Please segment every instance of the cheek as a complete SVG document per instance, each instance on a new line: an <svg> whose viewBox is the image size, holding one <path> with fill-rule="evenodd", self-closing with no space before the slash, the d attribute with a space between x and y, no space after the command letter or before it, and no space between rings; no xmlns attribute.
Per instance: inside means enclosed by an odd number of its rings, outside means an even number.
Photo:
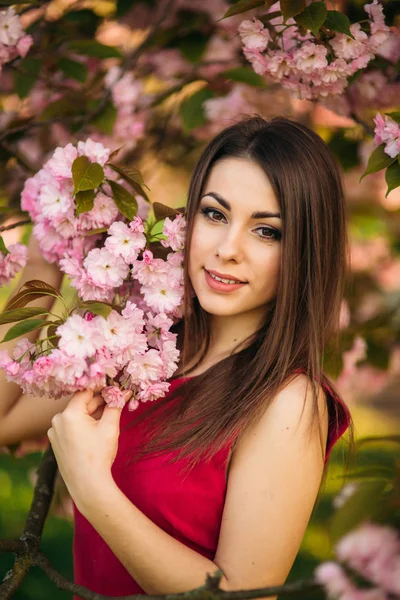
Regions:
<svg viewBox="0 0 400 600"><path fill-rule="evenodd" d="M260 292L268 294L276 290L281 266L281 252L280 245L271 249L271 252L263 260L258 262L257 269L256 279L261 282L260 285Z"/></svg>
<svg viewBox="0 0 400 600"><path fill-rule="evenodd" d="M199 266L199 263L203 264L204 260L207 256L209 251L213 244L212 235L213 233L201 226L201 223L195 223L192 234L189 251L189 268Z"/></svg>

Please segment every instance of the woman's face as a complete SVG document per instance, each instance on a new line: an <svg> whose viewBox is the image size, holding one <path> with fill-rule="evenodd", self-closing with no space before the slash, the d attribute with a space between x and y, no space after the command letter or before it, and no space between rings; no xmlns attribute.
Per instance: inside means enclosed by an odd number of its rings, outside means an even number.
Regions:
<svg viewBox="0 0 400 600"><path fill-rule="evenodd" d="M261 319L267 304L275 297L280 266L282 221L279 215L280 208L269 179L259 166L249 160L238 158L228 158L215 163L208 177L195 219L189 254L189 274L192 285L202 308L210 314L222 316L231 316L248 312L259 314ZM247 283L239 287L225 285L226 290L213 289L214 284L206 272L211 270L227 277L231 276Z"/></svg>

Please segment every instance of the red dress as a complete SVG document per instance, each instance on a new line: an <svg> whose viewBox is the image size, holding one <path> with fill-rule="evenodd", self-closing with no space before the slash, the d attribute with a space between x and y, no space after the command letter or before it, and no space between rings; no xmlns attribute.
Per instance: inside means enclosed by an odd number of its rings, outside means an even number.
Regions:
<svg viewBox="0 0 400 600"><path fill-rule="evenodd" d="M139 510L170 535L212 561L216 552L227 486L226 470L231 442L208 462L199 462L186 477L182 478L179 473L181 462L167 464L171 454L144 457L128 467L125 460L134 454L135 447L139 448L141 442L142 422L124 432L124 427L132 418L132 413L125 406L121 416L121 431L116 459L113 465L112 472L116 484ZM75 582L101 594L117 596L146 593L131 576L92 526L75 507L74 560ZM325 462L327 461L332 447L349 426L350 412L345 404L325 387L330 397L338 404L340 424L337 432L330 424ZM171 381L171 392L185 378L177 378ZM143 410L146 405L140 405L134 413Z"/></svg>

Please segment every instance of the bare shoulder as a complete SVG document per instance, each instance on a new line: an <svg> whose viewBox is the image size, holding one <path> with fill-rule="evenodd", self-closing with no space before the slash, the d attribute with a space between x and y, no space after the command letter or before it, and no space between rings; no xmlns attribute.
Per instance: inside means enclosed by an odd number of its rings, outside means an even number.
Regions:
<svg viewBox="0 0 400 600"><path fill-rule="evenodd" d="M228 487L215 562L227 577L226 589L247 589L270 585L281 584L285 581L299 549L318 493L324 466L324 458L328 426L328 413L325 393L321 386L317 386L318 413L315 419L314 401L311 382L306 375L297 374L276 395L261 417L240 439L233 454L228 476ZM323 448L321 448L320 429L322 433Z"/></svg>
<svg viewBox="0 0 400 600"><path fill-rule="evenodd" d="M276 395L259 420L249 428L239 441L235 449L236 461L248 453L259 456L259 452L263 450L267 453L270 442L267 440L273 439L283 445L292 443L301 444L302 439L306 442L306 433L311 426L314 431L320 427L326 444L328 429L328 408L326 395L322 387L317 384L317 411L315 411L315 403L311 381L306 374L300 373L292 377Z"/></svg>

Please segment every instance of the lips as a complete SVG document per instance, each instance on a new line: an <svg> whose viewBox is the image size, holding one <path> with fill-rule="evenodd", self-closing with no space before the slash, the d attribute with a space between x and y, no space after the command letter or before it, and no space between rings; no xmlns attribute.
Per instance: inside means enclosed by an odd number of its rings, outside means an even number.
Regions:
<svg viewBox="0 0 400 600"><path fill-rule="evenodd" d="M236 277L232 275L227 274L223 274L216 271L210 270L205 269L207 272L218 277L223 279L234 280L238 282L238 283L242 283L243 284L248 282L241 280Z"/></svg>

